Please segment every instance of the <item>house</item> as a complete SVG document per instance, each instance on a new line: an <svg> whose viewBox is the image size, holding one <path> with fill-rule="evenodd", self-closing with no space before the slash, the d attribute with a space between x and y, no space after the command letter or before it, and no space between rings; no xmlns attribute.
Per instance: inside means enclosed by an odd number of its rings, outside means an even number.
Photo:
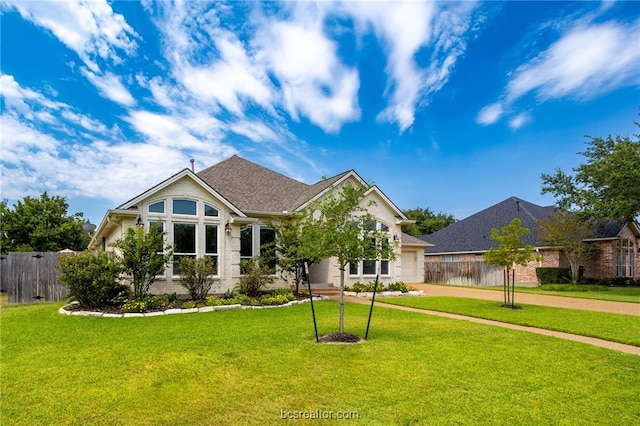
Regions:
<svg viewBox="0 0 640 426"><path fill-rule="evenodd" d="M221 293L236 286L242 274L241 261L260 255L262 246L275 240L275 231L268 225L275 220L286 220L293 213L301 211L312 202L347 184L366 185L356 172L351 170L311 185L292 179L235 155L198 173L187 168L159 183L107 213L97 228L89 248L106 250L116 241L121 238L128 227L161 224L173 249L173 262L151 287L154 293L185 293L180 283L179 260L184 257L212 257L216 266L215 282L212 293ZM387 283L401 280L409 283L422 282L424 258L423 252L428 243L401 233L401 225L412 222L375 186L370 186L362 203L376 202L368 211L377 218L377 229L388 231L389 239L398 242L399 257L394 261L381 260L350 265L346 283L373 281L378 273L382 282ZM334 259L327 259L309 269L312 283L333 286L339 286L339 272ZM286 285L285 281L277 273L277 285Z"/></svg>
<svg viewBox="0 0 640 426"><path fill-rule="evenodd" d="M515 283L522 285L537 285L536 267L569 267L569 263L561 250L555 247L548 247L541 243L538 234L537 222L546 219L556 211L553 206L539 206L516 197L510 197L505 200L472 215L432 234L419 237L434 245L425 249L425 281L433 281L463 284L503 285L502 273L483 264L483 254L492 247L496 247L497 243L489 238L492 228L500 229L508 224L515 218L519 218L522 225L530 230L530 234L522 238L524 243L534 246L535 252L531 261L525 266L515 266ZM606 226L597 227L595 237L584 241L591 244L598 244L599 249L583 266L584 277L605 278L620 276L637 278L640 259L640 231L637 223L619 224L610 221ZM469 279L472 266L476 266L475 271L484 271L487 275L479 278Z"/></svg>

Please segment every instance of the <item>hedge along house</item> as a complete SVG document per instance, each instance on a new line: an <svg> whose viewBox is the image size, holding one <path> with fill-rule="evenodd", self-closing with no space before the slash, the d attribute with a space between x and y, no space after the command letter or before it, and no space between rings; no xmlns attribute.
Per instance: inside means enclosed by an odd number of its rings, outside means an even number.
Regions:
<svg viewBox="0 0 640 426"><path fill-rule="evenodd" d="M532 260L525 266L515 266L515 283L522 285L537 285L536 267L569 267L568 261L560 248L542 245L539 238L537 222L546 219L555 212L555 207L551 206L542 207L515 197L511 197L434 233L420 238L434 245L425 249L425 281L459 284L502 285L503 281L502 273L484 264L484 253L498 244L489 238L492 227L500 230L518 216L522 225L531 231L523 240L527 244L534 246L535 250ZM598 248L582 265L582 273L585 278L594 278L598 279L620 277L639 279L640 253L640 227L637 222L621 223L610 221L594 229L594 237L583 241L588 244L597 244ZM484 276L469 277L470 271L475 274L491 271Z"/></svg>
<svg viewBox="0 0 640 426"><path fill-rule="evenodd" d="M260 255L264 245L274 241L275 233L268 223L278 220L286 220L293 213L301 211L312 201L320 198L346 184L366 185L353 169L311 185L300 182L234 155L215 165L196 173L188 168L183 170L114 209L108 211L95 233L90 244L91 249L109 250L110 245L122 237L127 228L134 226L148 227L160 223L166 234L166 240L173 248L173 262L151 287L153 293L185 293L180 283L179 259L186 257L211 257L216 265L215 282L211 293L221 293L234 287L242 275L241 262ZM376 227L389 233L389 240L397 242L399 257L394 261L361 262L357 265L350 265L346 283L374 280L377 273L385 283L401 280L411 283L421 282L424 272L424 248L429 244L401 233L401 224L413 223L375 186L370 186L363 201L363 205L372 199L376 204L367 209L377 220ZM334 259L327 259L309 269L312 283L328 286L339 286L339 272ZM283 286L287 283L277 274L276 285Z"/></svg>

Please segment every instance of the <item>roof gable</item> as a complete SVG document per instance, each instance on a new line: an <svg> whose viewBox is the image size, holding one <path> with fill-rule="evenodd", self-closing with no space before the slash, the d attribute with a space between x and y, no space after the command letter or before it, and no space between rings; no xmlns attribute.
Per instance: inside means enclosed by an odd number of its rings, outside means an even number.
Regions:
<svg viewBox="0 0 640 426"><path fill-rule="evenodd" d="M541 207L516 197L511 197L505 200L455 223L432 234L419 237L435 246L426 249L425 253L444 253L481 252L497 246L497 243L489 238L492 228L500 229L508 224L516 217L520 219L523 227L530 229L530 234L522 238L523 242L534 246L538 245L537 221L548 218L554 211L554 206Z"/></svg>

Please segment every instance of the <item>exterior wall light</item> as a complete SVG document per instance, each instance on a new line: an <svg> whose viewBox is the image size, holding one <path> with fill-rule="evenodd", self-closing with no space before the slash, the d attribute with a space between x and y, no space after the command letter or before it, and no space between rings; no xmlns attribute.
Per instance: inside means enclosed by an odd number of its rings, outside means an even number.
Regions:
<svg viewBox="0 0 640 426"><path fill-rule="evenodd" d="M135 223L136 228L140 228L140 229L144 228L144 223L141 218L140 215L137 219L136 224Z"/></svg>
<svg viewBox="0 0 640 426"><path fill-rule="evenodd" d="M231 235L232 229L230 224L229 221L227 221L224 228L226 235Z"/></svg>

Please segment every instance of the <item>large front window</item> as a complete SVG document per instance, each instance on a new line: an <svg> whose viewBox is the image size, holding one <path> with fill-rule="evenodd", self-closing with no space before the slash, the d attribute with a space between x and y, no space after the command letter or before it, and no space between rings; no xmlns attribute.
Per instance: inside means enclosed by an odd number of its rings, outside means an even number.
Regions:
<svg viewBox="0 0 640 426"><path fill-rule="evenodd" d="M622 239L617 242L616 247L616 276L625 277L634 277L634 248L633 244L630 240L626 239Z"/></svg>
<svg viewBox="0 0 640 426"><path fill-rule="evenodd" d="M196 258L196 224L192 223L173 223L173 247L174 251L173 258L173 275L180 275L180 260L186 257Z"/></svg>
<svg viewBox="0 0 640 426"><path fill-rule="evenodd" d="M362 262L354 263L350 263L349 268L349 274L352 276L370 276L381 275L386 276L390 274L390 262L386 259L378 259L374 260L363 260ZM362 224L363 230L378 231L388 235L389 228L386 224L368 221ZM387 237L381 241L377 241L372 238L370 242L372 248L375 248L377 244L382 244L385 248L389 248L389 242Z"/></svg>
<svg viewBox="0 0 640 426"><path fill-rule="evenodd" d="M240 233L240 255L241 261L245 261L261 255L263 261L271 268L274 273L276 268L275 241L276 236L274 229L266 225L246 225L241 228Z"/></svg>

